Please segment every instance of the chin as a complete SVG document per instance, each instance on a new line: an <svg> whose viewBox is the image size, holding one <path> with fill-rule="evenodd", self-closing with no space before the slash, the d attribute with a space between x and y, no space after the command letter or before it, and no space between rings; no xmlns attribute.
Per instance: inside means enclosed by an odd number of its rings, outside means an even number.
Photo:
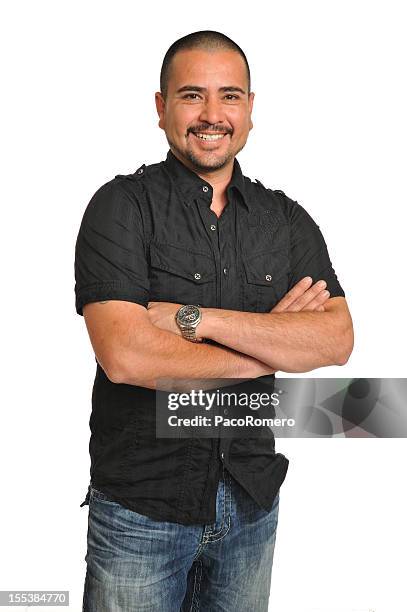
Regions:
<svg viewBox="0 0 407 612"><path fill-rule="evenodd" d="M185 156L195 167L203 171L215 170L219 169L223 167L233 159L234 155L230 153L228 154L223 154L222 156L210 155L203 155L197 156L194 152L190 151L186 151Z"/></svg>

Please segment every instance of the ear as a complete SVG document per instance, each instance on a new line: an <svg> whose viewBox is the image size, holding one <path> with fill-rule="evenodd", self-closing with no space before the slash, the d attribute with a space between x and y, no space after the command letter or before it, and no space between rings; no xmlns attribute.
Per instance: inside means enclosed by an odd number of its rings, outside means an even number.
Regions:
<svg viewBox="0 0 407 612"><path fill-rule="evenodd" d="M165 125L165 102L161 92L156 92L155 95L155 99L156 109L159 117L159 121L158 124L161 129L164 129Z"/></svg>
<svg viewBox="0 0 407 612"><path fill-rule="evenodd" d="M251 130L253 127L253 123L251 117L253 106L254 99L255 95L254 92L250 92L249 97L249 129Z"/></svg>

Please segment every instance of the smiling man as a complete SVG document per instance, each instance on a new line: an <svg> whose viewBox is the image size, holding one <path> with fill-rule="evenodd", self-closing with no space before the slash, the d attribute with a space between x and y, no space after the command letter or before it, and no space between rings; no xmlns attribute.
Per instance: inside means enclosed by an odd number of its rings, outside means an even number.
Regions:
<svg viewBox="0 0 407 612"><path fill-rule="evenodd" d="M162 92L156 93L156 104L160 119L159 126L164 129L171 149L178 159L194 172L209 173L212 178L231 178L235 156L245 145L249 131L252 127L251 115L254 97L254 93L250 92L249 71L244 59L233 50L207 46L208 47L179 50L173 58L170 66L165 66L161 81Z"/></svg>
<svg viewBox="0 0 407 612"><path fill-rule="evenodd" d="M92 400L91 433L91 480L84 504L89 503L87 564L83 611L201 611L267 612L279 505L279 490L287 473L288 459L276 451L272 433L262 438L158 438L155 429L155 393L162 379L263 378L270 383L276 371L305 372L318 367L345 364L353 348L352 321L320 229L307 212L281 191L268 189L244 176L236 157L248 139L254 98L247 59L238 45L221 33L203 30L177 40L166 53L161 70L160 91L155 94L157 112L170 148L164 161L139 168L134 174L116 176L95 193L84 213L75 249L76 311L84 317L97 362Z"/></svg>

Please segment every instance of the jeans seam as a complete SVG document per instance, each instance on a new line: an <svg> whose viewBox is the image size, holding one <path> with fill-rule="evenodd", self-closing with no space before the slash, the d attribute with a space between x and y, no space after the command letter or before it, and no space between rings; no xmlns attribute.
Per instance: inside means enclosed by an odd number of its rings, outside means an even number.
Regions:
<svg viewBox="0 0 407 612"><path fill-rule="evenodd" d="M229 482L229 489L226 485L225 470L223 471L225 487L224 510L224 515L222 523L222 528L215 534L215 536L221 533L224 528L225 516L226 510L226 506L227 500L229 503L229 514L227 518L227 527L225 532L219 537L211 538L208 542L217 542L224 538L228 533L230 529L231 523L231 486L232 486L230 474L226 471Z"/></svg>
<svg viewBox="0 0 407 612"><path fill-rule="evenodd" d="M225 500L224 498L223 504L222 523L222 524L220 528L217 532L211 533L209 534L207 540L206 538L206 542L215 541L216 541L216 536L217 536L222 533L223 529L224 529L225 519L225 513L226 515L225 508Z"/></svg>
<svg viewBox="0 0 407 612"><path fill-rule="evenodd" d="M218 531L214 533L210 533L208 538L205 539L205 543L208 542L213 541L217 541L216 535L217 536L223 531L225 522L226 510L226 496L228 495L225 474L225 469L223 465L222 464L223 476L223 483L224 493L222 521L222 523L221 527ZM228 524L228 528L229 530L229 526Z"/></svg>
<svg viewBox="0 0 407 612"><path fill-rule="evenodd" d="M85 580L83 597L82 606L82 612L87 612L88 604L88 578L87 573L88 575L88 569L86 569Z"/></svg>
<svg viewBox="0 0 407 612"><path fill-rule="evenodd" d="M191 603L190 612L199 612L199 601L198 597L200 590L201 579L202 571L202 562L203 561L199 560L196 567L194 579L194 587L191 599ZM199 580L198 577L198 570L199 572ZM195 609L194 606L195 602L196 604Z"/></svg>

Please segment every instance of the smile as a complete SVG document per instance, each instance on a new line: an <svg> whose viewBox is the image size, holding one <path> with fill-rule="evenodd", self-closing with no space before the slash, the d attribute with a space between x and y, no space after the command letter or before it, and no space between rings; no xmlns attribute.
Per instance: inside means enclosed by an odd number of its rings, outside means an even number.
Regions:
<svg viewBox="0 0 407 612"><path fill-rule="evenodd" d="M214 134L196 133L192 132L192 134L196 137L201 139L202 140L210 141L214 141L222 139L227 134Z"/></svg>

